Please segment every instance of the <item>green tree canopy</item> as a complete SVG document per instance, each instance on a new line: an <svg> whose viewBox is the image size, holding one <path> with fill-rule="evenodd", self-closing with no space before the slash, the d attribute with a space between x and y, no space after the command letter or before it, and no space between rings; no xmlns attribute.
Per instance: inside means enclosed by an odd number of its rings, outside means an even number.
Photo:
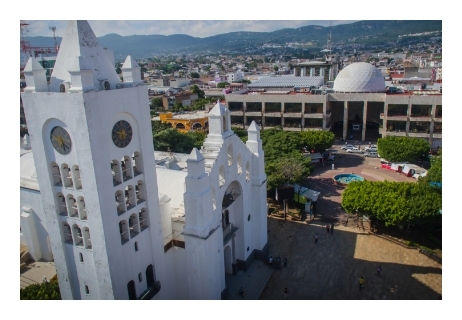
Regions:
<svg viewBox="0 0 462 320"><path fill-rule="evenodd" d="M228 85L230 84L227 82L221 82L217 84L217 88L224 88Z"/></svg>
<svg viewBox="0 0 462 320"><path fill-rule="evenodd" d="M196 72L191 72L190 74L191 78L200 78L200 74Z"/></svg>
<svg viewBox="0 0 462 320"><path fill-rule="evenodd" d="M195 142L192 137L180 132L174 128L170 128L159 132L153 135L154 144L155 150L164 151L168 151L169 147L172 152L183 153L190 153L194 146Z"/></svg>
<svg viewBox="0 0 462 320"><path fill-rule="evenodd" d="M20 300L61 300L61 297L58 282L57 280L52 280L49 282L44 282L40 284L34 284L30 285L23 289L20 289Z"/></svg>
<svg viewBox="0 0 462 320"><path fill-rule="evenodd" d="M190 89L193 94L198 94L198 98L204 99L205 97L205 93L202 89L201 91L200 88L196 85L192 85Z"/></svg>
<svg viewBox="0 0 462 320"><path fill-rule="evenodd" d="M323 151L327 149L331 148L335 141L335 134L330 131L302 131L301 134L303 140L304 146L307 146L309 150Z"/></svg>
<svg viewBox="0 0 462 320"><path fill-rule="evenodd" d="M152 130L153 136L158 133L162 131L170 128L170 126L169 125L158 120L153 120L152 123Z"/></svg>
<svg viewBox="0 0 462 320"><path fill-rule="evenodd" d="M395 182L385 181L377 182L366 181L362 182L353 182L348 185L342 196L342 206L348 212L354 212L357 208L360 213L372 216L384 222L386 226L390 226L419 223L424 223L432 221L440 215L439 211L442 207L442 199L441 190L422 183L404 182Z"/></svg>
<svg viewBox="0 0 462 320"><path fill-rule="evenodd" d="M431 166L428 170L427 174L421 181L425 183L433 182L437 182L442 183L442 152L441 149L438 156L432 156L430 161L431 165Z"/></svg>
<svg viewBox="0 0 462 320"><path fill-rule="evenodd" d="M303 178L310 174L310 159L298 153L293 153L272 161L267 162L265 170L267 174L267 188L270 190L276 188L285 184L286 183L292 184L295 183L300 183Z"/></svg>
<svg viewBox="0 0 462 320"><path fill-rule="evenodd" d="M380 156L389 161L409 161L409 162L418 160L422 155L428 155L430 150L430 146L428 142L423 139L419 138L396 136L386 136L388 137L378 139L378 143L377 145Z"/></svg>
<svg viewBox="0 0 462 320"><path fill-rule="evenodd" d="M151 99L150 104L150 109L156 110L160 110L164 107L163 106L162 98L158 97Z"/></svg>

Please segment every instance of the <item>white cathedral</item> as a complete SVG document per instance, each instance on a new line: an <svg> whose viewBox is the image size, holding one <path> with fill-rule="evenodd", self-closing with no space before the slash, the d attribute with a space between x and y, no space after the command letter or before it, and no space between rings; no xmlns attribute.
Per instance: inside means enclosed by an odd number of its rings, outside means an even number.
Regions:
<svg viewBox="0 0 462 320"><path fill-rule="evenodd" d="M253 261L267 256L266 177L264 170L264 155L258 126L253 122L248 131L248 140L245 145L231 130L230 112L218 102L209 114L209 133L201 150L193 149L187 160L187 170L175 170L156 166L147 89L142 80L138 64L129 55L124 62L122 83L87 21L70 21L67 26L49 84L46 79L46 72L32 56L24 69L27 86L21 96L28 124L31 152L21 152L20 201L21 235L33 259L54 260L62 299L226 299L228 292L224 275L247 270Z"/></svg>

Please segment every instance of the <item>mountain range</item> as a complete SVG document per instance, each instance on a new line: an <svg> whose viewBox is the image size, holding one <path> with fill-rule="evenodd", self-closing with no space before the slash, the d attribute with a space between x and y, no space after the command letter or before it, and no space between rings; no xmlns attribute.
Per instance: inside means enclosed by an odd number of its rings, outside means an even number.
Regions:
<svg viewBox="0 0 462 320"><path fill-rule="evenodd" d="M156 54L183 53L196 53L203 52L218 53L224 50L231 51L239 51L260 46L264 44L285 44L291 42L303 43L305 48L318 49L327 43L328 36L331 30L333 47L343 44L361 44L376 45L391 42L397 42L398 36L435 31L442 32L442 20L390 20L382 21L378 20L370 21L365 20L348 24L332 26L332 28L313 25L297 28L287 28L271 32L246 32L248 31L226 33L202 38L194 37L185 34L163 35L141 35L121 36L117 34L108 34L98 38L101 45L114 51L116 61L123 60L129 53L136 59L149 58ZM39 46L52 47L54 42L53 37L27 37L23 39L29 41L32 46ZM58 45L62 39L57 37Z"/></svg>

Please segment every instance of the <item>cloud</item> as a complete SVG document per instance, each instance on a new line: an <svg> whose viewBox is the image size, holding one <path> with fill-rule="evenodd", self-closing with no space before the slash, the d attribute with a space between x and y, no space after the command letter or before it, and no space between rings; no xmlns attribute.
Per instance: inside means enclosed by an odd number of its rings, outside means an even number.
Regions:
<svg viewBox="0 0 462 320"><path fill-rule="evenodd" d="M329 20L155 20L89 20L89 23L96 35L99 37L107 34L114 33L124 36L135 35L150 35L157 34L162 35L181 34L185 34L196 37L206 37L218 34L241 31L264 32L269 32L285 28L296 28L311 25L329 26ZM28 20L27 23L29 23L27 36L52 36L53 34L49 27L56 26L56 36L63 36L67 22L60 20ZM334 20L331 25L336 25L350 23L355 21L343 20Z"/></svg>

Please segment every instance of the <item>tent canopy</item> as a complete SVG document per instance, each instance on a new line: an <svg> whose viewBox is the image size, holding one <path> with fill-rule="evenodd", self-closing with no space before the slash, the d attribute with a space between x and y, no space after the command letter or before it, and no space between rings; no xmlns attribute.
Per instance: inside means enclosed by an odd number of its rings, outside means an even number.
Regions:
<svg viewBox="0 0 462 320"><path fill-rule="evenodd" d="M315 202L317 201L320 194L320 192L301 186L297 184L294 184L294 191L301 196L305 197L307 199L311 199L311 201Z"/></svg>

